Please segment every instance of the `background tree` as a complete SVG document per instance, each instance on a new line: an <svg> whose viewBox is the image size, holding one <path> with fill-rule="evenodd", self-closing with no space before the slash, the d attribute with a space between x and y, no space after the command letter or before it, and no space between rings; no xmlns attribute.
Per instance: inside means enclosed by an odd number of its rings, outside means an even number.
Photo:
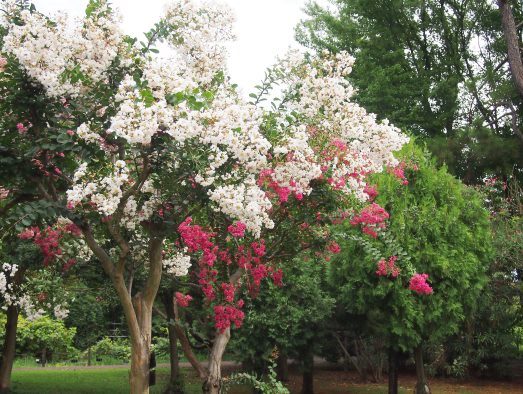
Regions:
<svg viewBox="0 0 523 394"><path fill-rule="evenodd" d="M521 356L523 313L521 278L523 270L521 257L523 253L522 249L522 192L517 182L511 182L509 187L501 180L494 178L488 178L483 186L479 188L488 204L493 235L493 246L494 254L488 267L488 284L479 296L478 306L474 314L468 317L460 331L446 342L442 348L444 363L435 365L437 372L457 376L467 376L474 375L504 378L511 376L514 368L514 360Z"/></svg>
<svg viewBox="0 0 523 394"><path fill-rule="evenodd" d="M358 90L357 101L369 110L389 119L398 126L423 138L440 163L445 162L451 171L468 183L479 183L484 175L493 173L507 177L516 169L519 178L522 166L523 122L523 101L515 89L508 62L500 11L494 1L379 0L370 4L366 1L333 0L330 7L323 8L313 2L306 8L310 17L299 26L297 37L301 43L318 50L327 49L333 51L346 50L358 57L351 79ZM502 9L511 8L514 21L511 37L521 45L522 2L517 0L510 2L501 1Z"/></svg>

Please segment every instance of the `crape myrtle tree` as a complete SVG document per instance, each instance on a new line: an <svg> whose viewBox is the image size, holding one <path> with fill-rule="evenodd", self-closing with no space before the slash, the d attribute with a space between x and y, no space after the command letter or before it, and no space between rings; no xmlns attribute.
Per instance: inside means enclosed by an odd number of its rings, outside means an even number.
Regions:
<svg viewBox="0 0 523 394"><path fill-rule="evenodd" d="M273 228L265 228L258 239L247 234L248 225L241 220L232 222L208 211L187 219L178 227L181 243L198 262L190 270L191 281L187 284L186 289L200 288L195 294L176 293L177 320L184 320L179 307L188 307L193 297L199 311L210 309L215 330L209 341L212 345L208 371L189 355L199 375L206 378L205 390L220 389L220 362L230 337L230 328L241 326L244 316L243 307L245 303L240 288L256 295L262 279L270 275L277 283L281 281L280 264L289 262L302 251L307 249L337 253L337 244L329 242L328 224L335 220L343 220L354 214L346 208L357 208L357 199L367 201L368 193L364 180L369 173L381 171L385 165L396 166L397 160L382 155L389 149L394 150L407 140L395 132L387 123L376 124L374 116L349 101L353 90L344 78L353 60L344 53L334 58L326 54L320 58L310 58L297 52L292 52L270 71L258 93L250 96L258 103L277 81L283 86L283 97L273 102L270 110L266 112L260 126L265 136L274 143L272 168L261 170L256 183L265 190L265 195L272 205L271 218L276 224ZM393 135L388 149L377 148L373 143ZM180 327L178 333L184 343L183 350L191 349ZM210 313L203 313L204 319Z"/></svg>
<svg viewBox="0 0 523 394"><path fill-rule="evenodd" d="M344 232L341 251L331 266L330 281L339 296L338 301L345 313L361 320L363 325L377 335L386 339L392 355L398 350L414 352L418 381L415 392L424 393L428 388L423 368L423 347L432 343L439 344L460 329L465 318L472 315L477 308L477 300L486 282L486 270L490 256L491 234L486 210L480 195L457 180L443 168L437 169L432 159L420 148L411 142L399 154L403 170L376 175L372 180L376 182L378 194L375 201L383 205L390 214L387 230L379 233L377 238L364 239L347 225L339 229ZM394 362L394 357L390 357L388 362ZM403 181L398 182L398 174Z"/></svg>
<svg viewBox="0 0 523 394"><path fill-rule="evenodd" d="M282 64L280 74L288 87L286 96L268 112L240 98L226 74L224 43L232 38L230 10L222 6L179 1L166 8L165 17L147 33L145 43L122 34L115 13L105 1L91 0L84 18L70 23L62 14L51 19L22 2L6 2L3 26L2 67L16 69L19 80L10 79L10 73L2 76L9 81L8 92L16 105L4 109L5 114L20 121L2 131L8 150L14 150L15 134L45 141L36 151L28 145L19 164L27 171L41 171L51 192L39 187L46 201L51 201L64 218L46 229L29 225L19 236L36 244L52 235L52 243L46 247L44 261L68 255L59 242L68 238L51 231L77 236L80 246L84 241L113 283L126 318L132 349L130 383L132 393L148 393L152 311L164 269L177 277L186 275L194 255L197 259L198 282L210 303L219 291L223 293L212 309L216 333L209 372L203 390L216 393L220 386L219 360L227 343L231 324L242 321L241 302L230 291L238 284L266 276L259 262L271 240L264 241L261 234L275 227L273 200L297 203L313 191L314 180L326 180L332 189L365 200L365 176L397 164L392 154L407 140L397 129L348 101L354 91L345 79L354 60L345 53L309 58L293 52ZM18 82L44 93L35 102L38 124L20 112ZM246 233L244 241L235 243L232 250L223 249L227 230L233 236ZM230 252L232 268L225 257L219 283L215 266L219 252ZM154 46L159 39L171 46L170 58L162 58ZM339 154L321 155L339 146ZM241 260L244 253L250 261Z"/></svg>
<svg viewBox="0 0 523 394"><path fill-rule="evenodd" d="M0 391L8 390L15 351L18 315L21 311L28 319L34 319L45 313L63 319L68 313L63 303L68 297L62 282L62 274L75 264L77 259L88 258L88 250L77 240L81 232L68 220L59 216L58 202L60 193L64 193L68 184L60 177L62 169L74 169L76 165L68 153L77 149L72 142L64 139L65 131L53 128L65 118L64 102L57 98L53 100L47 98L44 87L32 82L24 68L4 51L5 40L10 22L17 24L22 23L16 10L18 6L29 7L23 3L16 5L2 2L3 18L0 27L0 40L2 48L0 59L0 154L0 254L1 269L0 276L2 306L6 311L7 318L0 370ZM64 247L77 258L68 258L62 251Z"/></svg>

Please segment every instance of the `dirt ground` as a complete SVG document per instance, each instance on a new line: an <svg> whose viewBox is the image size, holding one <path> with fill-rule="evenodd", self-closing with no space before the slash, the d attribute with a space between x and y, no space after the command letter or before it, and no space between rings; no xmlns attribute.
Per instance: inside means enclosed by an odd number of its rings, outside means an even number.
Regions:
<svg viewBox="0 0 523 394"><path fill-rule="evenodd" d="M474 379L465 380L445 379L436 378L428 380L433 394L459 393L460 394L523 394L523 380L511 381L497 381ZM351 394L368 393L387 393L387 388L386 375L382 384L361 382L358 376L353 372L336 371L321 369L316 371L314 381L316 394L336 394L347 393ZM415 385L416 379L414 375L399 374L399 386L400 392L407 393L412 393ZM301 376L296 372L292 372L288 384L292 394L299 394L301 389Z"/></svg>

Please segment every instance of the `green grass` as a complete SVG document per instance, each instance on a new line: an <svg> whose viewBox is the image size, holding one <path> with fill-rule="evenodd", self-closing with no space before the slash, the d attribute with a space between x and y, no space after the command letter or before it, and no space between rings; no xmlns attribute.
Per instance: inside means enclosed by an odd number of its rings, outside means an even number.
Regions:
<svg viewBox="0 0 523 394"><path fill-rule="evenodd" d="M118 369L111 368L105 369L75 370L48 370L44 369L40 370L20 371L14 370L12 380L12 389L14 394L100 394L104 393L119 394L127 394L129 391L128 376L128 370L124 368ZM151 388L151 393L161 393L168 378L168 369L164 368L160 368L157 373L157 384ZM187 394L201 393L201 384L197 381L186 381Z"/></svg>

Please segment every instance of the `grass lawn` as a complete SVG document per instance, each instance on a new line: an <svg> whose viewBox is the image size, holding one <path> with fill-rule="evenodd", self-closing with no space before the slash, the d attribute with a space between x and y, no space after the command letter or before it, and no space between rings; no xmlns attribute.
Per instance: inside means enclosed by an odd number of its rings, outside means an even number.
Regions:
<svg viewBox="0 0 523 394"><path fill-rule="evenodd" d="M12 388L13 394L124 394L129 394L128 369L124 368L107 368L100 369L77 368L68 370L45 369L39 370L14 370L12 377ZM186 394L201 394L201 383L191 369L184 369ZM151 394L162 393L167 381L169 372L168 368L157 368L157 384L150 389ZM243 388L237 388L229 392L233 394L244 394L251 392Z"/></svg>
<svg viewBox="0 0 523 394"><path fill-rule="evenodd" d="M56 370L42 368L42 370L19 371L13 370L12 388L14 393L27 394L74 394L100 394L104 393L119 394L126 394L129 392L128 377L128 370L124 368ZM151 393L161 393L166 380L168 377L168 370L164 368L157 371L157 384L152 388ZM200 383L187 383L188 393L201 393Z"/></svg>

